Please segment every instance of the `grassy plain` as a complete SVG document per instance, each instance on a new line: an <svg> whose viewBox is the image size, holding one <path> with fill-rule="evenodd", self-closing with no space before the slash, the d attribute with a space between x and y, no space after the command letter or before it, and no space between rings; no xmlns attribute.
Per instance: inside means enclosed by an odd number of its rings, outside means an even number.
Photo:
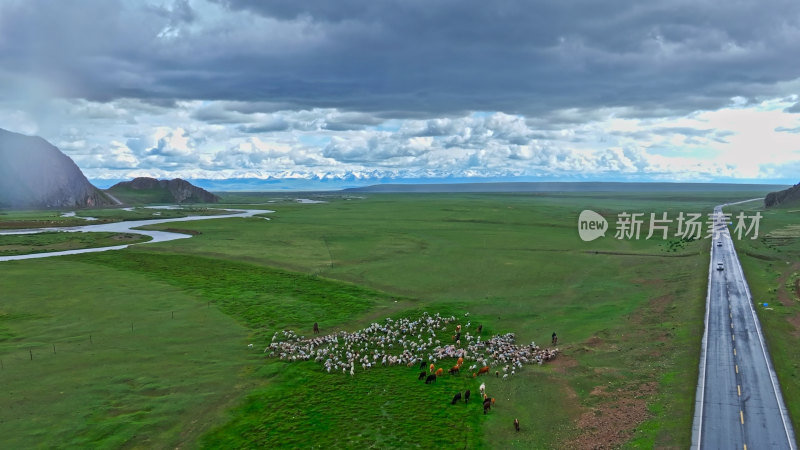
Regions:
<svg viewBox="0 0 800 450"><path fill-rule="evenodd" d="M75 215L66 215L62 212L49 210L32 210L16 211L0 210L0 229L18 229L60 227L71 227L132 220L144 220L149 219L186 217L190 215L216 215L227 214L221 209L199 205L188 205L184 207L172 209L156 209L144 207L138 207L126 209L118 208L86 209L69 212Z"/></svg>
<svg viewBox="0 0 800 450"><path fill-rule="evenodd" d="M88 248L103 247L139 243L149 241L150 237L145 235L128 233L98 232L57 232L53 231L33 234L0 235L0 256L7 256Z"/></svg>
<svg viewBox="0 0 800 450"><path fill-rule="evenodd" d="M626 443L632 447L688 447L704 302L709 242L648 239L620 240L613 237L613 221L618 212L709 212L714 204L751 195L742 193L638 195L368 194L365 198L329 197L330 204L298 204L268 195L246 199L277 211L269 219L221 219L176 225L201 232L196 237L113 252L7 264L0 273L4 301L0 307L0 374L14 408L0 408L0 436L12 436L11 445L42 444L154 447L190 446L241 447L284 445L342 447L375 443L379 446L574 447L586 442ZM306 335L315 320L326 332L355 329L385 317L425 311L469 316L487 332L516 332L519 341L546 343L554 330L559 333L564 354L554 364L525 368L511 380L488 379L487 385L498 406L485 417L477 405L448 405L454 392L479 384L468 377L447 378L433 387L416 381L416 370L403 367L376 370L356 377L324 374L315 363L289 363L257 357L272 332L288 327ZM583 209L592 209L609 218L612 229L606 237L585 244L576 234L577 215ZM103 352L85 342L88 334L115 336ZM609 420L623 424L610 430L620 435L615 442L603 432ZM511 423L519 417L523 432L514 433ZM51 407L56 390L64 395Z"/></svg>
<svg viewBox="0 0 800 450"><path fill-rule="evenodd" d="M543 446L562 445L579 432L572 421L583 412L615 408L611 399L620 392L646 391L648 382L660 387L646 401L652 411L632 438L640 445L681 445L688 443L697 354L702 327L707 242L688 242L677 252L664 241L601 239L587 244L580 241L575 230L578 212L588 206L610 217L620 211L667 212L674 218L678 211L708 211L718 198L686 196L652 201L630 195L626 198L528 195L383 195L311 205L278 202L268 225L256 219L245 220L234 230L215 220L191 225L204 233L195 240L169 243L169 251L196 253L219 259L233 252L252 262L348 281L419 300L427 309L450 308L469 312L498 331L516 331L520 341L547 342L553 330L560 334L566 352L565 367L527 368L516 381L494 386L507 405L485 421L485 441L498 445ZM507 432L516 415L532 432L516 435Z"/></svg>

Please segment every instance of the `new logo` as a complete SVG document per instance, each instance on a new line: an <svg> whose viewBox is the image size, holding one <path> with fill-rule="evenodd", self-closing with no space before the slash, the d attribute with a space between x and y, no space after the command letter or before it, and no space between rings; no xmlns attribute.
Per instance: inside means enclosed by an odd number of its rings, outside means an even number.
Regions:
<svg viewBox="0 0 800 450"><path fill-rule="evenodd" d="M604 217L597 213L591 210L584 210L579 214L578 225L578 230L580 238L584 241L592 241L604 235L608 228L608 223Z"/></svg>

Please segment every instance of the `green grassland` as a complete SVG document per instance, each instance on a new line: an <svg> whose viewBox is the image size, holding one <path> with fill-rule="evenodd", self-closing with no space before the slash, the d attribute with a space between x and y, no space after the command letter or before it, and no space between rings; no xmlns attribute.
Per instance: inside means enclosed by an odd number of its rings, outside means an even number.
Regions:
<svg viewBox="0 0 800 450"><path fill-rule="evenodd" d="M223 215L229 213L219 208L211 208L204 206L195 205L172 209L157 209L142 207L137 207L130 209L117 208L83 209L75 211L75 216L65 217L62 212L49 210L4 211L0 209L0 229L16 229L81 226L114 222L166 218L174 218L207 215ZM85 220L90 218L95 220Z"/></svg>
<svg viewBox="0 0 800 450"><path fill-rule="evenodd" d="M93 217L105 221L128 221L196 216L223 215L229 212L218 208L211 208L203 206L185 206L178 208L172 209L137 207L130 209L113 208L95 209L87 209L78 211L77 214L82 217Z"/></svg>
<svg viewBox="0 0 800 450"><path fill-rule="evenodd" d="M145 235L128 233L98 232L58 232L54 231L32 234L0 235L0 256L6 256L90 248L103 247L131 244L149 241L150 237Z"/></svg>
<svg viewBox="0 0 800 450"><path fill-rule="evenodd" d="M0 229L20 229L33 228L58 227L81 226L90 223L79 217L66 217L62 216L62 212L49 210L50 211L36 210L14 211L0 210Z"/></svg>
<svg viewBox="0 0 800 450"><path fill-rule="evenodd" d="M200 231L195 237L119 251L4 264L0 273L3 301L0 307L0 377L14 408L0 408L0 442L11 448L35 446L157 447L204 446L212 448L294 446L351 447L358 445L524 448L575 447L574 438L594 432L602 423L578 419L612 417L630 400L644 413L621 428L627 447L688 447L705 297L709 242L653 239L623 240L613 238L613 220L618 212L708 212L721 201L748 198L749 192L694 196L683 193L667 198L523 194L366 194L366 198L330 197L325 204L268 203L274 195L245 199L277 211L268 218L223 219L163 225ZM484 333L515 332L519 342L547 343L553 330L559 333L563 355L550 365L526 367L509 380L485 379L497 406L485 417L477 404L450 406L452 394L480 384L468 375L446 377L431 387L416 381L417 368L393 367L356 375L327 374L315 363L291 363L259 357L272 332L287 328L309 335L311 323L318 321L324 333L355 329L386 317L418 314L423 311L453 314L484 325ZM577 217L582 208L598 211L612 222L607 237L585 243L577 237ZM523 432L513 433L512 419L519 418Z"/></svg>

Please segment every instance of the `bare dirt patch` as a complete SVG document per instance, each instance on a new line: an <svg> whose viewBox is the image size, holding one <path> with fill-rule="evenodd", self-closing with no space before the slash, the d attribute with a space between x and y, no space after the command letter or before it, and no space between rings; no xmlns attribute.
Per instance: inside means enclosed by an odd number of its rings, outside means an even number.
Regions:
<svg viewBox="0 0 800 450"><path fill-rule="evenodd" d="M187 229L173 228L167 228L163 231L175 233L186 234L194 236L202 234L200 231L196 230Z"/></svg>
<svg viewBox="0 0 800 450"><path fill-rule="evenodd" d="M592 395L616 399L610 402L605 402L598 407L593 408L581 415L577 422L580 433L576 438L567 444L567 448L584 449L608 449L616 447L630 439L636 427L648 418L647 402L656 393L657 383L651 382L639 386L633 389L621 389L611 393L607 392L601 387L597 387L592 391Z"/></svg>
<svg viewBox="0 0 800 450"><path fill-rule="evenodd" d="M604 340L599 337L595 336L593 336L586 341L586 345L591 348L596 348L601 346L604 342Z"/></svg>
<svg viewBox="0 0 800 450"><path fill-rule="evenodd" d="M793 337L800 337L800 313L798 313L786 319L792 325L794 329L791 333Z"/></svg>
<svg viewBox="0 0 800 450"><path fill-rule="evenodd" d="M800 298L800 278L794 280L794 296L798 298Z"/></svg>
<svg viewBox="0 0 800 450"><path fill-rule="evenodd" d="M594 387L590 393L591 396L595 396L604 397L608 395L606 391L606 386L599 385Z"/></svg>
<svg viewBox="0 0 800 450"><path fill-rule="evenodd" d="M563 374L567 373L569 369L576 367L579 365L578 361L574 358L570 356L561 353L553 360L547 363L557 373Z"/></svg>
<svg viewBox="0 0 800 450"><path fill-rule="evenodd" d="M777 281L777 299L785 306L790 306L793 302L792 295L786 287L787 282L792 275L800 269L800 263L794 263L784 272L780 276ZM795 283L794 290L794 294L800 297L800 278Z"/></svg>
<svg viewBox="0 0 800 450"><path fill-rule="evenodd" d="M777 299L782 305L788 307L793 304L795 298L800 298L800 279L796 280L791 290L787 286L787 282L800 268L800 263L794 263L784 272L780 276L777 281ZM792 337L800 337L800 314L796 314L789 317L786 319L793 326Z"/></svg>
<svg viewBox="0 0 800 450"><path fill-rule="evenodd" d="M670 294L667 294L662 296L657 297L650 301L649 306L651 310L655 315L659 315L663 314L667 307L673 303L675 299L674 295Z"/></svg>

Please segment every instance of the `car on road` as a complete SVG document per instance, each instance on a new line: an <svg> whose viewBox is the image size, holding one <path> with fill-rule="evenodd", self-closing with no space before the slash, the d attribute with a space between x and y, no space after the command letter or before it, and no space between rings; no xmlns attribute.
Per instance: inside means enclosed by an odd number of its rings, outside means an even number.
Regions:
<svg viewBox="0 0 800 450"><path fill-rule="evenodd" d="M722 245L722 241L717 241L717 247L721 247Z"/></svg>
<svg viewBox="0 0 800 450"><path fill-rule="evenodd" d="M722 262L718 262L720 263L717 263L717 270L720 271L724 270L724 267Z"/></svg>

